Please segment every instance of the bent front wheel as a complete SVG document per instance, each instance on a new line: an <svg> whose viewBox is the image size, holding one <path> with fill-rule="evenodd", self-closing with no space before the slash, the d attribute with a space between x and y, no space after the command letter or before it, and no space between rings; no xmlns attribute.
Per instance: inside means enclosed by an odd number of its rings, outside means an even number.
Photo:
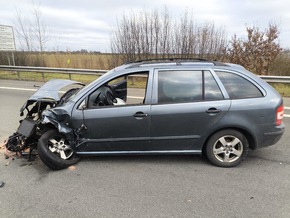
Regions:
<svg viewBox="0 0 290 218"><path fill-rule="evenodd" d="M44 133L39 140L38 145L38 153L40 158L43 162L46 165L50 168L54 170L58 170L66 168L78 162L79 161L79 157L75 154L73 149L70 146L68 141L65 136L54 129L53 129Z"/></svg>

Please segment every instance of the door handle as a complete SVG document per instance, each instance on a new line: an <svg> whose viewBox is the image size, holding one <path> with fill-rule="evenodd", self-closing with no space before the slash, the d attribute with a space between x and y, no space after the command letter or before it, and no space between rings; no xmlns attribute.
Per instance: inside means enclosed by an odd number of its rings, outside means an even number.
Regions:
<svg viewBox="0 0 290 218"><path fill-rule="evenodd" d="M212 114L216 114L220 112L221 112L221 110L216 108L208 108L210 109L206 110L206 113Z"/></svg>
<svg viewBox="0 0 290 218"><path fill-rule="evenodd" d="M136 118L143 118L148 116L149 115L140 111L138 112L136 112L133 116Z"/></svg>

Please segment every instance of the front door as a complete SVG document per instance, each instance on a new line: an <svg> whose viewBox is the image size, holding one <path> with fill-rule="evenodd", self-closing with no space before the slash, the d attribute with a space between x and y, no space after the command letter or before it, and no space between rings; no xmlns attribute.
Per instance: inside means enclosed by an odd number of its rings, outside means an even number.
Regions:
<svg viewBox="0 0 290 218"><path fill-rule="evenodd" d="M78 152L112 152L141 151L148 150L150 138L150 110L151 106L147 102L146 97L147 93L146 89L147 85L149 72L139 72L132 74L125 74L116 78L113 78L88 94L86 101L86 107L84 110L76 109L73 112L73 126L77 128L83 124L85 127L80 135L81 143L78 147ZM132 83L136 87L138 84L138 88L132 87Z"/></svg>
<svg viewBox="0 0 290 218"><path fill-rule="evenodd" d="M135 106L107 107L84 110L85 125L87 129L82 136L82 138L86 139L86 144L78 150L93 151L128 151L132 150L137 151L148 149L149 137L149 123L150 105L133 105Z"/></svg>

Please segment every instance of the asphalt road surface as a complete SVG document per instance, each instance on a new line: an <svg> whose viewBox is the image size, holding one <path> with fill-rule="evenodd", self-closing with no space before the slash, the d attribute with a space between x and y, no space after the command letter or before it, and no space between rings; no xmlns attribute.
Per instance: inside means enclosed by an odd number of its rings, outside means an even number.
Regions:
<svg viewBox="0 0 290 218"><path fill-rule="evenodd" d="M0 152L0 217L158 217L276 217L289 218L290 212L290 130L286 127L290 126L290 119L288 115L284 120L286 131L282 139L276 145L251 152L246 160L239 167L226 169L212 166L202 156L124 156L84 158L76 165L68 169L57 171L51 171L38 159L29 163L26 158L5 159ZM19 110L26 98L33 94L34 84L41 85L41 83L31 82L0 80L0 143L18 127ZM284 104L287 108L285 114L290 115L290 99L284 99ZM15 89L8 89L2 87L12 87ZM5 183L1 188L1 181Z"/></svg>

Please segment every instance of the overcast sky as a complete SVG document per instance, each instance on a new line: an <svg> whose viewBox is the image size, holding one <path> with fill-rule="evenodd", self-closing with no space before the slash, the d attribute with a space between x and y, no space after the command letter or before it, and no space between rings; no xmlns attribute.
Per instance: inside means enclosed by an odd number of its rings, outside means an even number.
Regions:
<svg viewBox="0 0 290 218"><path fill-rule="evenodd" d="M42 16L53 35L52 39L46 49L77 50L84 49L105 52L110 52L110 32L113 26L116 25L116 20L124 14L133 12L136 13L146 10L161 9L166 5L173 17L179 19L184 14L185 10L192 11L194 19L199 22L212 21L218 26L223 26L228 34L229 38L235 33L239 37L245 37L245 25L251 26L256 25L263 31L268 25L270 21L279 24L281 32L280 37L280 43L285 48L290 48L290 0L140 0L71 0L34 0L39 5ZM26 16L30 16L33 3L33 0L0 0L0 25L9 25L14 26L16 22L16 9Z"/></svg>

